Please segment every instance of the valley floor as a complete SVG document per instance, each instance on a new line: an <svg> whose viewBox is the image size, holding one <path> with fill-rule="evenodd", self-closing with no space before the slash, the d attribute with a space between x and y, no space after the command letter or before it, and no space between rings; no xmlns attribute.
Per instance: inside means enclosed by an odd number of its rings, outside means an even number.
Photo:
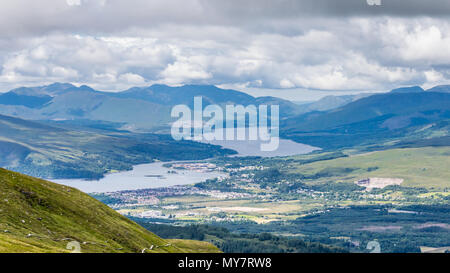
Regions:
<svg viewBox="0 0 450 273"><path fill-rule="evenodd" d="M390 150L366 153L357 153L351 149L338 152L319 152L307 155L278 158L223 158L210 161L214 168L229 174L228 178L211 180L190 186L120 192L97 195L95 197L108 204L122 214L145 223L166 223L178 225L203 224L224 227L234 232L247 233L268 232L272 234L292 237L332 244L356 252L365 252L367 243L375 239L384 243L384 252L420 252L421 247L444 247L450 245L449 231L450 227L450 170L445 166L450 166L450 147L433 147ZM383 182L374 188L361 186L361 182L369 178L373 181L397 181L391 185Z"/></svg>

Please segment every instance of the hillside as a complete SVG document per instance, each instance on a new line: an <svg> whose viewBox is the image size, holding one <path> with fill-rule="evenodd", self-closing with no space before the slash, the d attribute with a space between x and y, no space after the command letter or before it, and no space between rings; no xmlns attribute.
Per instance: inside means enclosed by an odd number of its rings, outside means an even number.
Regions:
<svg viewBox="0 0 450 273"><path fill-rule="evenodd" d="M281 135L299 142L323 148L331 148L348 147L365 143L381 143L389 139L412 136L416 134L422 137L421 130L439 130L439 134L429 133L430 137L439 137L448 136L448 119L450 119L450 94L438 92L427 92L414 89L409 93L402 89L397 89L389 93L369 96L350 103L336 109L324 112L312 112L289 119L282 122Z"/></svg>
<svg viewBox="0 0 450 273"><path fill-rule="evenodd" d="M427 93L392 93L375 95L361 99L334 110L316 115L298 117L291 120L287 124L306 131L332 129L342 125L355 123L380 117L390 115L400 116L411 115L411 118L428 114L422 112L434 110L450 111L450 94L433 92Z"/></svg>
<svg viewBox="0 0 450 273"><path fill-rule="evenodd" d="M201 159L232 153L232 151L222 149L218 146L209 145L185 141L174 141L170 136L147 134L135 134L127 132L114 131L106 132L93 132L78 128L72 129L68 126L62 127L52 126L39 122L31 121L0 115L0 166L36 177L53 178L90 178L94 179L102 177L104 173L113 170L130 170L133 165L151 162L156 159L161 160L178 160Z"/></svg>
<svg viewBox="0 0 450 273"><path fill-rule="evenodd" d="M45 181L2 169L0 171L0 252L71 252L65 248L69 242L76 241L80 243L82 252L125 252L140 253L144 249L148 252L218 252L217 248L212 245L202 242L180 241L168 241L162 239L93 198L75 189Z"/></svg>

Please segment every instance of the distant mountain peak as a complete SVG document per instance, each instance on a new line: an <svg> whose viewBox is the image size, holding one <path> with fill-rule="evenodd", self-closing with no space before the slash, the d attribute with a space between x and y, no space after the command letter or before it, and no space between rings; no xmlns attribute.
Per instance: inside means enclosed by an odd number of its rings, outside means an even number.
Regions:
<svg viewBox="0 0 450 273"><path fill-rule="evenodd" d="M89 86L85 85L81 85L81 86L77 88L80 90L86 91L84 90L89 91L95 91L94 89Z"/></svg>
<svg viewBox="0 0 450 273"><path fill-rule="evenodd" d="M156 87L156 88L161 87L169 87L169 88L171 87L165 84L154 84L150 86L149 87L149 88ZM135 88L134 86L133 88Z"/></svg>
<svg viewBox="0 0 450 273"><path fill-rule="evenodd" d="M64 89L76 87L72 84L70 83L66 83L56 82L49 85L43 87L50 88L64 88Z"/></svg>
<svg viewBox="0 0 450 273"><path fill-rule="evenodd" d="M417 93L424 92L425 90L419 86L414 86L410 87L404 87L391 90L390 93Z"/></svg>
<svg viewBox="0 0 450 273"><path fill-rule="evenodd" d="M187 84L179 86L171 86L163 84L154 84L149 87L151 89L176 89L180 90L185 89L192 89L197 88L203 90L209 89L212 90L224 90L214 85L210 85L192 84Z"/></svg>
<svg viewBox="0 0 450 273"><path fill-rule="evenodd" d="M437 92L446 93L450 93L450 85L439 85L427 90L429 92Z"/></svg>

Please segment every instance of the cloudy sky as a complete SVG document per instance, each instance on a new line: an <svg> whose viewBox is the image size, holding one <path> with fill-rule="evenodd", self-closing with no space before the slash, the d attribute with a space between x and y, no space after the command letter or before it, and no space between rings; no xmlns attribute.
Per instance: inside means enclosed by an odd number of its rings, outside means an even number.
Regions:
<svg viewBox="0 0 450 273"><path fill-rule="evenodd" d="M110 91L122 90L132 86L146 86L157 82L171 85L190 84L212 84L246 91L254 95L272 95L297 100L313 100L328 94L343 94L361 92L384 91L400 86L419 85L425 88L440 84L450 84L450 0L381 0L381 6L369 6L365 0L175 0L1 0L0 5L0 92L19 86L40 85L58 81L89 85L101 90Z"/></svg>

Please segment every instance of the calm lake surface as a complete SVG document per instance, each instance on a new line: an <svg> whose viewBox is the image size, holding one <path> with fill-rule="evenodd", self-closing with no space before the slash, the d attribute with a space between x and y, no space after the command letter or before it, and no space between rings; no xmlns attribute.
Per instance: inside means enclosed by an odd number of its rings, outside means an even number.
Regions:
<svg viewBox="0 0 450 273"><path fill-rule="evenodd" d="M179 185L188 185L205 181L205 180L227 175L225 173L215 172L200 172L189 170L177 170L177 174L167 173L171 169L163 167L166 162L158 162L154 163L144 164L134 166L133 170L129 171L107 174L102 179L95 181L90 181L79 179L62 179L50 180L56 183L62 184L76 188L84 192L89 193L98 192L96 193L130 190L165 187ZM239 153L237 156L261 156L266 157L283 156L287 156L299 154L306 154L318 149L316 147L294 142L290 140L280 139L279 147L276 151L270 152L264 152L260 150L261 141L211 141L206 143L218 145L235 150Z"/></svg>
<svg viewBox="0 0 450 273"><path fill-rule="evenodd" d="M321 150L318 148L308 145L294 142L294 141L284 139L280 139L278 149L274 151L261 151L260 147L261 143L266 143L257 140L253 141L236 141L238 140L230 141L222 140L204 141L202 142L217 145L237 151L238 155L235 156L255 156L268 157L285 156L289 156L301 154L306 154L316 150Z"/></svg>
<svg viewBox="0 0 450 273"><path fill-rule="evenodd" d="M79 179L62 179L50 180L53 182L73 187L87 193L97 192L98 193L140 189L165 187L177 185L186 185L206 181L204 180L227 175L225 173L215 172L200 172L188 170L176 170L177 173L167 173L171 169L163 167L164 164L169 162L157 162L155 163L144 164L134 166L133 170L115 173L106 174L104 178L96 181L90 181Z"/></svg>
<svg viewBox="0 0 450 273"><path fill-rule="evenodd" d="M201 142L220 146L237 151L239 156L258 156L265 157L288 156L301 154L305 154L321 149L316 147L295 142L294 141L280 138L278 148L274 151L261 151L261 144L270 142L261 140L260 128L250 127L252 128L224 128L222 136L223 140L216 140L206 141L205 139L213 139L213 134L211 133L203 135L204 139ZM237 132L239 129L245 133L245 140L237 140ZM257 132L257 140L249 140L250 130ZM234 140L226 140L228 135L234 135Z"/></svg>

